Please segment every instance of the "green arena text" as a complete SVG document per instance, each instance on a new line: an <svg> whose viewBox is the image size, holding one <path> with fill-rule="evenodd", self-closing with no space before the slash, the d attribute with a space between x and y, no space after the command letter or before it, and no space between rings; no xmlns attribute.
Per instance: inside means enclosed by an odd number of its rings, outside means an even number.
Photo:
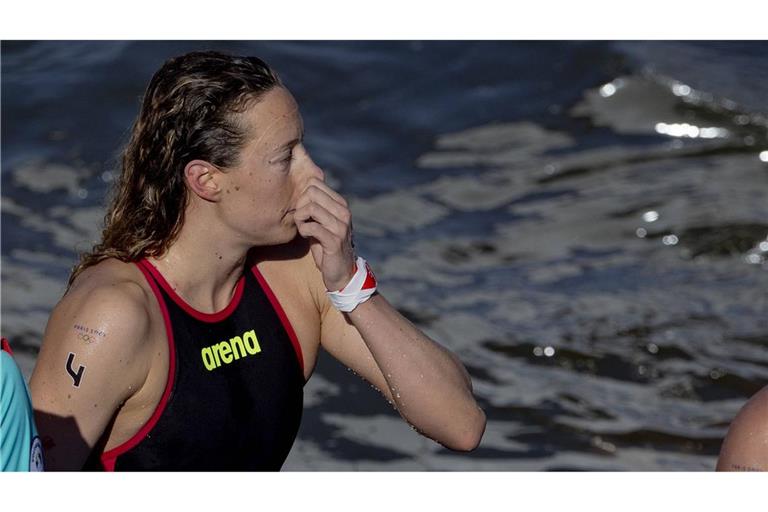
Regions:
<svg viewBox="0 0 768 512"><path fill-rule="evenodd" d="M257 354L262 351L254 330L250 330L239 336L231 337L229 341L225 341L203 348L201 351L202 360L205 367L208 371L212 371L218 368L224 364L229 364L243 357Z"/></svg>

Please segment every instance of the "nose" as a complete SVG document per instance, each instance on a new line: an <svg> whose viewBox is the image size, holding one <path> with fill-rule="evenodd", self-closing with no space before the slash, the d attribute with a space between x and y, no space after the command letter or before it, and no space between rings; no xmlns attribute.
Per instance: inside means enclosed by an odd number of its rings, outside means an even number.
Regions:
<svg viewBox="0 0 768 512"><path fill-rule="evenodd" d="M314 161L306 150L305 151L304 158L302 164L302 171L301 173L304 180L308 180L314 177L320 179L321 181L325 181L325 176L324 172Z"/></svg>
<svg viewBox="0 0 768 512"><path fill-rule="evenodd" d="M308 156L308 161L309 173L310 177L316 177L322 181L325 181L325 175L323 170L313 161L311 157Z"/></svg>
<svg viewBox="0 0 768 512"><path fill-rule="evenodd" d="M298 161L294 175L294 193L298 195L302 194L307 187L312 178L318 179L324 182L325 180L325 173L312 159L309 154L305 152Z"/></svg>

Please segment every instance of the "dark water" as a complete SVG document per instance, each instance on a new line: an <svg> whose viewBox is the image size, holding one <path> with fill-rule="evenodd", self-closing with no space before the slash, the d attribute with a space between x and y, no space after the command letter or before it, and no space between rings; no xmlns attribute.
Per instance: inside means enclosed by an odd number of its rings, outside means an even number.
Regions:
<svg viewBox="0 0 768 512"><path fill-rule="evenodd" d="M768 208L767 135L768 43L758 42L24 42L2 44L2 333L12 339L28 376L49 311L60 296L77 250L86 249L97 235L118 148L124 142L145 84L166 57L205 47L261 56L277 69L302 106L309 151L352 205L358 248L374 265L385 295L426 332L456 352L472 373L476 394L490 421L482 445L470 455L453 454L412 431L368 385L325 356L307 387L305 422L285 469L711 470L729 421L747 398L768 382L768 320L766 316Z"/></svg>

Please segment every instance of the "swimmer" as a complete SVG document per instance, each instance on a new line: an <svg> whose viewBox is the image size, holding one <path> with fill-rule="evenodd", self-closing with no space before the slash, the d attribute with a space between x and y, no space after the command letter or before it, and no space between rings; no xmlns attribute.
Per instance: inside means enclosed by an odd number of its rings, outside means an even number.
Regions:
<svg viewBox="0 0 768 512"><path fill-rule="evenodd" d="M471 451L479 445L487 421L473 396L471 380L457 356L415 328L378 291L373 266L354 251L350 208L346 200L328 185L304 144L304 126L297 102L278 77L261 59L197 51L167 61L151 79L122 157L121 172L111 196L101 239L73 270L67 291L52 311L30 385L48 470L279 470L293 445L302 415L303 387L311 376L321 348L375 386L407 422L424 435L452 450Z"/></svg>

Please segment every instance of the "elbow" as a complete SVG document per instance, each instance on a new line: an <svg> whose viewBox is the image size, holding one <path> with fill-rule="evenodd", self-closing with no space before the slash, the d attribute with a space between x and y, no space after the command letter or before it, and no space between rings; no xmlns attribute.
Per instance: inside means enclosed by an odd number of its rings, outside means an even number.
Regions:
<svg viewBox="0 0 768 512"><path fill-rule="evenodd" d="M453 439L451 443L445 445L448 449L461 452L470 452L476 449L480 444L485 431L487 422L485 414L481 409L477 408L477 413L468 427L464 429L460 435Z"/></svg>
<svg viewBox="0 0 768 512"><path fill-rule="evenodd" d="M482 434L478 436L467 436L449 448L454 451L459 452L468 453L473 451L479 446L482 436Z"/></svg>
<svg viewBox="0 0 768 512"><path fill-rule="evenodd" d="M742 408L732 422L722 445L716 468L719 471L768 471L768 449L763 441L768 435L768 386L766 386L749 400Z"/></svg>

